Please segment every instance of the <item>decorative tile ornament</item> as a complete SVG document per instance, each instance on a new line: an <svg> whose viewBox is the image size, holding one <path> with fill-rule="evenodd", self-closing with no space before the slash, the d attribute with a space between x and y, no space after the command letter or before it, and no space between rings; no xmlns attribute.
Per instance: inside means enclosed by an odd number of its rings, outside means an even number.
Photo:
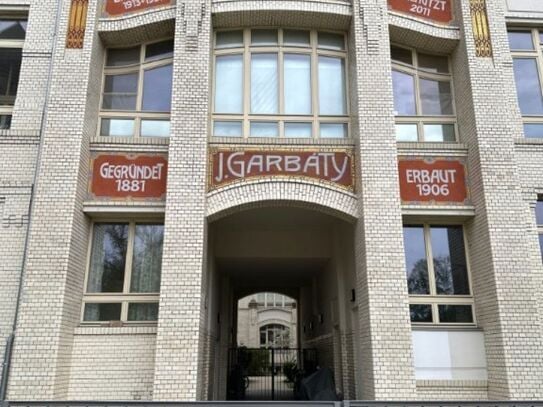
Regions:
<svg viewBox="0 0 543 407"><path fill-rule="evenodd" d="M71 0L71 4L66 44L66 48L75 49L82 49L85 35L88 6L88 0Z"/></svg>
<svg viewBox="0 0 543 407"><path fill-rule="evenodd" d="M481 57L492 57L492 45L489 30L487 13L485 0L470 0L470 10L471 16L476 49L476 56Z"/></svg>

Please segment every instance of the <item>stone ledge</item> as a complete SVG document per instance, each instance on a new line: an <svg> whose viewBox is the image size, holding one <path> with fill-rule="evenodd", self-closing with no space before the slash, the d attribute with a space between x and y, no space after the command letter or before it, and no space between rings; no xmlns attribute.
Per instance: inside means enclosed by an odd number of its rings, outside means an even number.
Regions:
<svg viewBox="0 0 543 407"><path fill-rule="evenodd" d="M416 383L417 387L422 388L437 388L435 387L444 388L472 388L485 389L489 386L486 380L417 380Z"/></svg>
<svg viewBox="0 0 543 407"><path fill-rule="evenodd" d="M74 328L74 335L142 335L156 335L157 331L157 326L124 326L120 327L98 326L82 326L84 325Z"/></svg>

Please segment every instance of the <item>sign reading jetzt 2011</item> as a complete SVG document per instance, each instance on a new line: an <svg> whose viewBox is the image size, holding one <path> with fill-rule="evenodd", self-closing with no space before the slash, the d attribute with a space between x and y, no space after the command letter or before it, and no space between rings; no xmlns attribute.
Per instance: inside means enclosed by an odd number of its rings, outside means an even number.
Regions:
<svg viewBox="0 0 543 407"><path fill-rule="evenodd" d="M260 178L305 179L316 180L354 192L354 164L352 151L347 149L291 149L271 149L243 148L215 148L210 151L210 172L209 189L215 189L233 183L247 181Z"/></svg>
<svg viewBox="0 0 543 407"><path fill-rule="evenodd" d="M389 7L393 10L407 13L416 16L442 23L449 23L452 19L451 0L388 0Z"/></svg>
<svg viewBox="0 0 543 407"><path fill-rule="evenodd" d="M399 157L399 165L400 191L402 203L407 204L432 203L441 204L469 204L469 196L466 178L466 172L464 160L456 158L445 158Z"/></svg>
<svg viewBox="0 0 543 407"><path fill-rule="evenodd" d="M92 160L92 170L90 180L90 193L92 198L131 199L142 199L161 200L165 199L167 172L167 160L164 155L154 154L98 154Z"/></svg>
<svg viewBox="0 0 543 407"><path fill-rule="evenodd" d="M115 16L133 12L142 11L142 10L159 6L168 5L172 4L172 0L106 0L105 11L108 15Z"/></svg>

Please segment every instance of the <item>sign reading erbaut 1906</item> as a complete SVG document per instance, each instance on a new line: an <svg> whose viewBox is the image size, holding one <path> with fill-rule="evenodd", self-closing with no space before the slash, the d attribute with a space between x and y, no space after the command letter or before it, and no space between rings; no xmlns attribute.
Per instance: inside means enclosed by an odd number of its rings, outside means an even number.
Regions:
<svg viewBox="0 0 543 407"><path fill-rule="evenodd" d="M442 23L449 23L452 19L452 15L451 0L388 0L389 7L393 10L407 13L416 16Z"/></svg>
<svg viewBox="0 0 543 407"><path fill-rule="evenodd" d="M400 191L402 202L406 204L428 203L445 204L469 204L469 197L466 176L465 164L463 159L455 158L445 158L399 157L399 164Z"/></svg>
<svg viewBox="0 0 543 407"><path fill-rule="evenodd" d="M319 181L329 185L336 186L347 190L354 191L354 164L352 151L348 149L270 149L248 148L215 148L210 151L210 172L209 189L214 189L231 183L247 181L260 178L307 179Z"/></svg>
<svg viewBox="0 0 543 407"><path fill-rule="evenodd" d="M159 6L168 5L172 4L173 0L106 0L105 8L105 12L109 15L121 15L127 13L135 12Z"/></svg>
<svg viewBox="0 0 543 407"><path fill-rule="evenodd" d="M167 160L164 155L156 154L98 154L92 158L90 185L91 198L144 199L164 200L166 194Z"/></svg>

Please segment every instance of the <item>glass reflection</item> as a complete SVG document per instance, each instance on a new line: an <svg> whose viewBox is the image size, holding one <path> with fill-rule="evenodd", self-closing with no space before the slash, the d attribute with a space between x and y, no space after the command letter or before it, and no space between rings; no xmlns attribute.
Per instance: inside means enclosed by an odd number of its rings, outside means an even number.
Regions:
<svg viewBox="0 0 543 407"><path fill-rule="evenodd" d="M394 98L394 107L396 115L404 116L409 116L416 115L415 86L414 77L405 73L397 71L392 71L393 88Z"/></svg>
<svg viewBox="0 0 543 407"><path fill-rule="evenodd" d="M466 295L470 294L465 252L462 227L431 227L431 242L437 294L456 295Z"/></svg>
<svg viewBox="0 0 543 407"><path fill-rule="evenodd" d="M403 228L404 238L404 242L407 278L408 290L409 294L429 294L428 269L428 265L426 255L424 232L424 228L421 226L407 226Z"/></svg>

